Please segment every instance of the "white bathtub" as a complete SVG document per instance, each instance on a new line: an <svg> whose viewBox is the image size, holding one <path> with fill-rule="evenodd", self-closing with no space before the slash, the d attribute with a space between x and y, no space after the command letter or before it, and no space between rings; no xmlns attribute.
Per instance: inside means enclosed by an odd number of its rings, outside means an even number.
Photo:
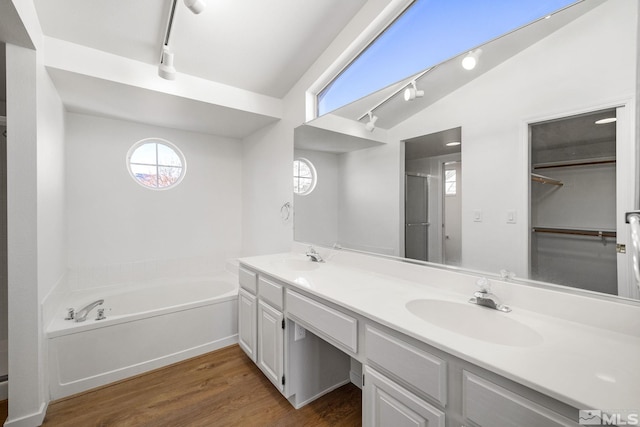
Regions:
<svg viewBox="0 0 640 427"><path fill-rule="evenodd" d="M237 277L227 272L213 277L166 281L155 281L151 283L114 288L105 288L71 293L48 328L47 332L51 399L57 399L116 381L230 345L237 342ZM66 307L80 308L97 299L104 299L104 304L91 311L85 322L65 321ZM106 319L96 320L97 308L104 308Z"/></svg>

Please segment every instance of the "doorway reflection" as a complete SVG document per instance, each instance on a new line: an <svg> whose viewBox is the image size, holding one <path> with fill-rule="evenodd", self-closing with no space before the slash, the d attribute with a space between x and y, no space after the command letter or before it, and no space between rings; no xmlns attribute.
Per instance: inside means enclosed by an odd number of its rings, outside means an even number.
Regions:
<svg viewBox="0 0 640 427"><path fill-rule="evenodd" d="M405 257L413 259L451 265L460 265L462 241L461 227L462 173L461 144L461 127L405 140Z"/></svg>

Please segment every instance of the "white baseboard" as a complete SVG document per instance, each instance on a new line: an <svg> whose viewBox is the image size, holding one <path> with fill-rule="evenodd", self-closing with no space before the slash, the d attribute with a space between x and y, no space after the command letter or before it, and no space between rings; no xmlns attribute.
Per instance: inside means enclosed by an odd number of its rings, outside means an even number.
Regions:
<svg viewBox="0 0 640 427"><path fill-rule="evenodd" d="M43 402L41 406L39 411L35 413L26 415L18 418L8 418L4 425L6 427L36 427L41 426L44 420L48 406L48 402Z"/></svg>
<svg viewBox="0 0 640 427"><path fill-rule="evenodd" d="M349 374L350 374L350 381L359 388L362 389L362 374L356 372L352 370Z"/></svg>
<svg viewBox="0 0 640 427"><path fill-rule="evenodd" d="M3 381L5 382L0 382L0 401L3 400L7 400L8 398L8 381Z"/></svg>
<svg viewBox="0 0 640 427"><path fill-rule="evenodd" d="M350 381L349 380L345 380L326 389L322 391L308 399L302 402L296 403L298 404L293 404L289 398L290 403L291 402L295 409L299 409L326 394L344 385L349 383Z"/></svg>

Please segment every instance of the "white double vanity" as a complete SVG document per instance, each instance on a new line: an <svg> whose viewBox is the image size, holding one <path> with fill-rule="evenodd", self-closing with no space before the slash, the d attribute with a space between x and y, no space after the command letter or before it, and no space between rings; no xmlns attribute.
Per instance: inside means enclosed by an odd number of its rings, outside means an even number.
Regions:
<svg viewBox="0 0 640 427"><path fill-rule="evenodd" d="M640 409L640 306L635 304L490 279L493 293L513 309L506 313L468 303L480 276L344 251L320 251L326 262L313 262L299 251L240 259L239 345L296 409L349 381L363 388L363 426L433 426L444 427L477 426L495 427L514 426L579 426L579 410L601 410L609 420L614 419L621 425L630 424Z"/></svg>

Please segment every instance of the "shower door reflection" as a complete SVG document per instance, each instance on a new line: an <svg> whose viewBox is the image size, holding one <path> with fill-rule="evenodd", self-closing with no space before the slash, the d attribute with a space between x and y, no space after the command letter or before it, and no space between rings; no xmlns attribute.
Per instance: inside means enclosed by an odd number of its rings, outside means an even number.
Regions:
<svg viewBox="0 0 640 427"><path fill-rule="evenodd" d="M428 256L429 219L428 210L429 179L427 175L408 173L405 176L405 257L413 259L427 261Z"/></svg>

